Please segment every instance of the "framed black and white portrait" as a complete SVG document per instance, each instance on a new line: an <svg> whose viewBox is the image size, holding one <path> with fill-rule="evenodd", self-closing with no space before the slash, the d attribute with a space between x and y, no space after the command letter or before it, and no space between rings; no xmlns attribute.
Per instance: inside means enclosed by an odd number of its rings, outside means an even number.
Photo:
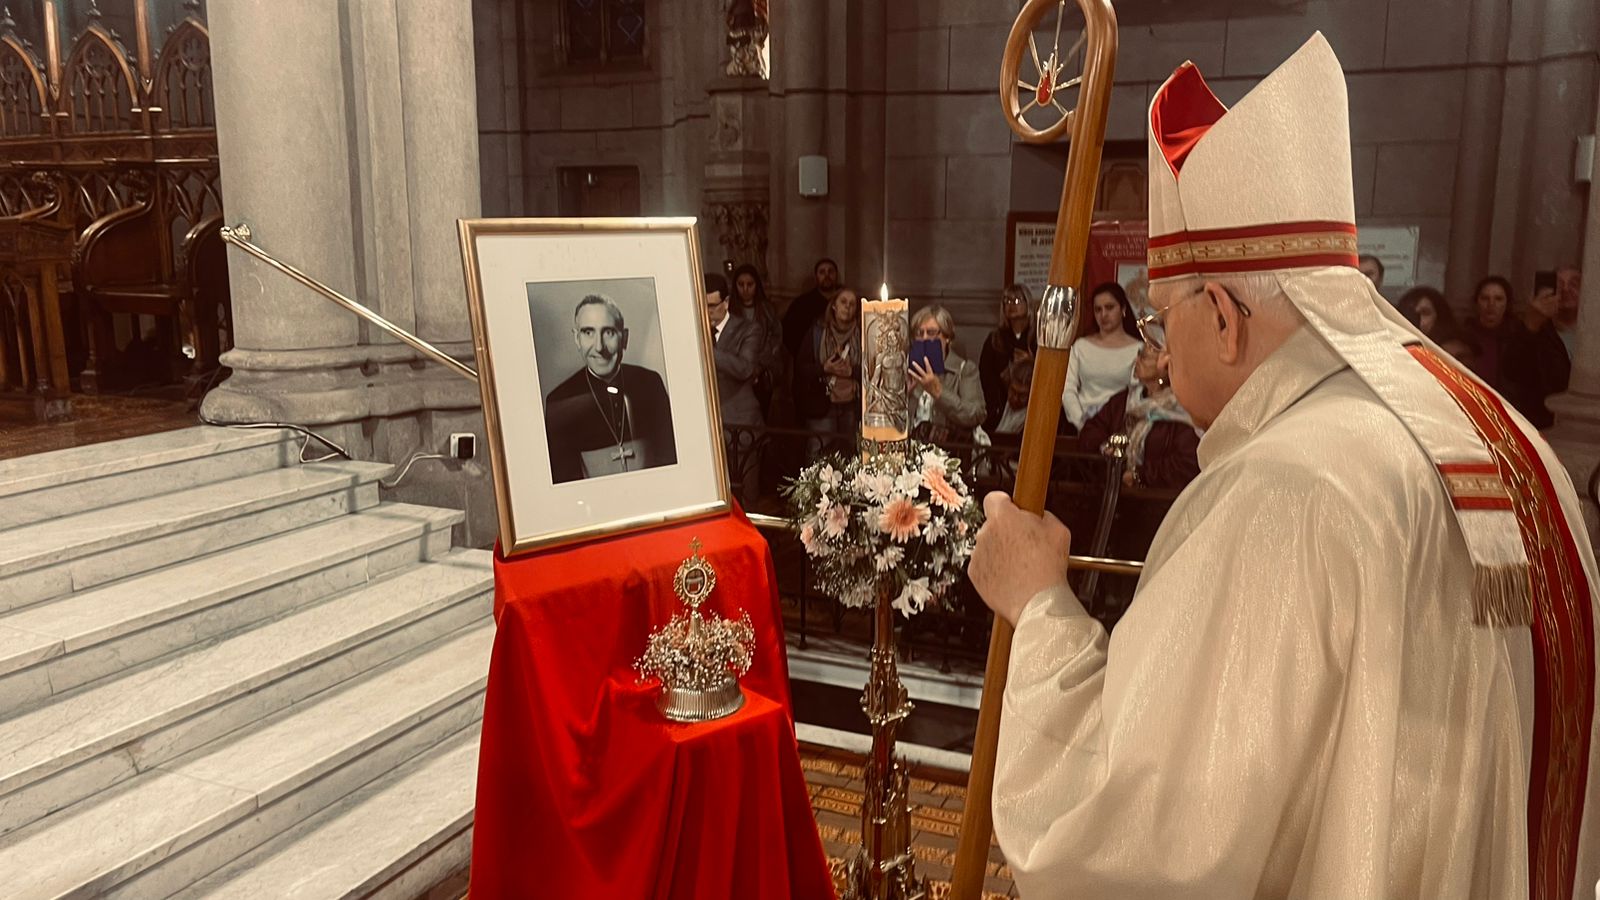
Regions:
<svg viewBox="0 0 1600 900"><path fill-rule="evenodd" d="M729 505L709 331L706 324L693 219L480 219L460 222L460 236L498 507L501 549L507 555L724 511Z"/></svg>

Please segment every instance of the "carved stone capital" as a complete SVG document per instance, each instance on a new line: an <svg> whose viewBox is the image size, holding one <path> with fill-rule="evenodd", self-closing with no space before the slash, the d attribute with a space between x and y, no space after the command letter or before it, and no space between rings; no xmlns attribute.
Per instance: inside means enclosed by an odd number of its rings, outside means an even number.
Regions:
<svg viewBox="0 0 1600 900"><path fill-rule="evenodd" d="M769 237L769 206L765 199L707 201L703 217L714 226L724 257L754 264L762 271L766 271L765 260Z"/></svg>

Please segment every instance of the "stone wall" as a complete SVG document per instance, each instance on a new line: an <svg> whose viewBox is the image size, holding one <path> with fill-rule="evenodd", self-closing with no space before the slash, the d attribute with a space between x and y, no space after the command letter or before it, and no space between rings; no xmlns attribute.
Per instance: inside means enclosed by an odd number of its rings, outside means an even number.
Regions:
<svg viewBox="0 0 1600 900"><path fill-rule="evenodd" d="M1481 274L1494 270L1529 285L1534 271L1579 258L1588 189L1572 177L1575 139L1595 131L1600 11L1591 0L1260 0L1169 4L1129 0L1120 10L1121 49L1108 133L1108 156L1141 159L1148 97L1177 63L1193 58L1226 102L1235 101L1318 28L1326 33L1349 73L1357 214L1362 225L1420 225L1419 281L1443 286L1460 303ZM825 254L840 259L847 282L871 289L886 274L898 293L951 304L969 337L990 324L1003 270L1007 210L1055 208L1065 152L1016 143L1002 121L995 92L1000 54L1018 5L1014 0L773 0L773 74L762 95L764 133L746 142L770 158L770 289L783 296L804 288L814 259ZM648 71L604 76L560 74L550 49L555 0L475 0L485 211L542 216L555 213L554 169L576 161L621 161L641 167L645 214L701 214L710 142L707 96L718 90L723 50L719 0L660 0L651 8L656 52ZM830 196L802 199L796 189L797 158L822 153L830 159Z"/></svg>
<svg viewBox="0 0 1600 900"><path fill-rule="evenodd" d="M721 34L677 26L680 16L716 16L716 0L657 0L649 6L649 57L640 68L618 71L564 71L556 39L560 27L559 6L554 0L473 0L474 43L479 99L479 139L484 215L557 215L557 170L567 166L632 165L640 170L642 203L646 214L669 215L698 214L700 173L710 125L706 87L716 74Z"/></svg>

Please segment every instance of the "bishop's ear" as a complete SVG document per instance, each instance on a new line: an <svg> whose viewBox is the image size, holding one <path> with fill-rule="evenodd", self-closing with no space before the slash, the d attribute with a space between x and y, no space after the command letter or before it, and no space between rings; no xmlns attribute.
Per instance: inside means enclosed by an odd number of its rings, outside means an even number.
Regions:
<svg viewBox="0 0 1600 900"><path fill-rule="evenodd" d="M619 351L625 351L628 346L629 329L625 328L622 328L620 334Z"/></svg>
<svg viewBox="0 0 1600 900"><path fill-rule="evenodd" d="M1237 364L1242 356L1244 345L1241 325L1243 318L1239 305L1227 288L1215 282L1206 282L1205 289L1213 309L1215 334L1218 344L1219 360L1227 365Z"/></svg>

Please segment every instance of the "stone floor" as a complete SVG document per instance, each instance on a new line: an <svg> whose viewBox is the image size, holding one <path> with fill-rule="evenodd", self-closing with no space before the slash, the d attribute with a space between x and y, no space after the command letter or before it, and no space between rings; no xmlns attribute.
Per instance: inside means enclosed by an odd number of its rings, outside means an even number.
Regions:
<svg viewBox="0 0 1600 900"><path fill-rule="evenodd" d="M801 760L824 848L834 868L836 883L841 886L843 866L860 844L860 812L864 787L862 767L864 760L860 755L802 742L800 749ZM930 878L930 898L947 898L964 803L966 773L916 766L911 770L912 830L912 851L917 861L917 876ZM1001 900L1019 896L997 845L991 845L985 881L985 900Z"/></svg>
<svg viewBox="0 0 1600 900"><path fill-rule="evenodd" d="M147 397L79 394L72 398L73 418L66 422L34 424L0 423L0 460L113 440L173 430L201 424L189 401Z"/></svg>

